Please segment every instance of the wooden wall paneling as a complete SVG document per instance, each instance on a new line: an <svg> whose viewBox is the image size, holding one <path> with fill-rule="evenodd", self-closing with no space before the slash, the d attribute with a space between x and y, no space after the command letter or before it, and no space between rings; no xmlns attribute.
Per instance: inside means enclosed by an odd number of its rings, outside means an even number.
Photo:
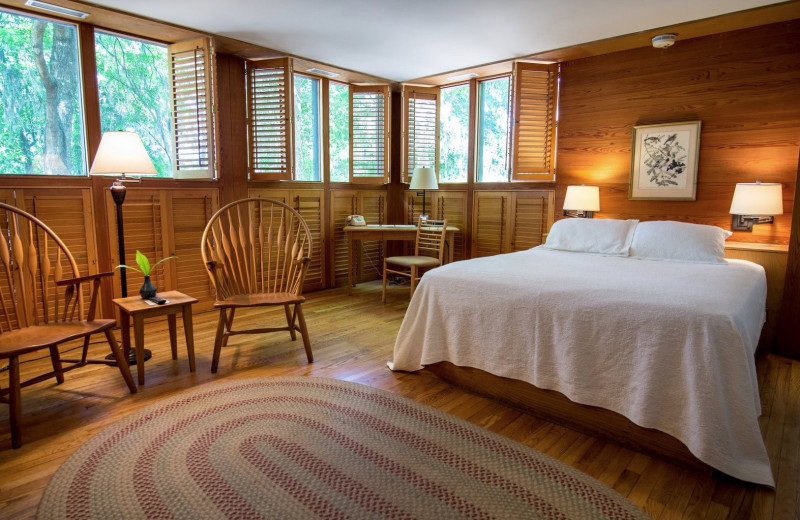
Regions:
<svg viewBox="0 0 800 520"><path fill-rule="evenodd" d="M727 242L725 250L725 258L748 260L763 266L766 272L767 283L766 322L763 327L759 347L759 351L771 351L775 342L778 320L781 310L783 298L788 254L786 246L771 244L753 244L738 242Z"/></svg>
<svg viewBox="0 0 800 520"><path fill-rule="evenodd" d="M124 230L126 265L136 266L136 251L138 250L145 254L152 263L168 255L170 248L168 234L165 229L171 222L165 206L167 195L165 190L129 187L122 207ZM106 192L106 212L109 224L109 244L111 248L110 255L114 267L120 264L116 221L116 207L109 192ZM151 272L151 281L160 291L174 289L167 277L169 271L165 263L160 265ZM127 290L129 296L137 295L143 283L143 275L131 269L127 269ZM114 284L113 289L115 298L121 297L119 270L115 268Z"/></svg>
<svg viewBox="0 0 800 520"><path fill-rule="evenodd" d="M40 219L60 237L75 258L81 275L94 274L98 273L97 248L95 238L94 216L91 191L87 188L25 188L16 190L16 206ZM84 298L87 303L91 297L91 287L86 283L83 288Z"/></svg>
<svg viewBox="0 0 800 520"><path fill-rule="evenodd" d="M545 237L554 218L554 191L530 191L528 192L515 192L511 194L509 211L511 220L509 235L510 241L508 251L519 251L526 250L544 243Z"/></svg>
<svg viewBox="0 0 800 520"><path fill-rule="evenodd" d="M302 189L290 190L259 188L250 188L249 197L263 197L283 202L300 212L310 229L312 241L311 262L309 266L304 284L304 291L318 290L327 287L326 266L325 254L327 233L325 227L325 193L323 189Z"/></svg>
<svg viewBox="0 0 800 520"><path fill-rule="evenodd" d="M510 197L508 192L494 191L475 191L473 199L472 242L472 257L492 256L508 251L509 235L508 231L509 223L509 213Z"/></svg>
<svg viewBox="0 0 800 520"><path fill-rule="evenodd" d="M165 200L168 223L165 227L168 236L169 254L178 257L163 264L170 280L169 286L198 299L195 310L199 311L212 309L215 298L214 292L201 257L200 247L202 235L206 224L219 207L217 189L207 190L168 190Z"/></svg>
<svg viewBox="0 0 800 520"><path fill-rule="evenodd" d="M598 184L601 189L601 216L647 220L672 219L730 227L729 207L735 183L759 180L783 183L786 214L777 217L773 226L757 226L754 233L735 232L732 241L788 244L797 170L798 140L800 133L800 98L795 91L800 79L800 19L683 41L664 51L646 47L562 63L556 209L561 209L566 184ZM687 120L702 120L696 202L632 201L627 199L631 157L631 138L633 125Z"/></svg>
<svg viewBox="0 0 800 520"><path fill-rule="evenodd" d="M456 233L454 237L454 243L449 246L453 248L453 260L456 261L462 260L467 258L467 242L465 238L468 225L467 210L468 193L465 191L436 191L434 195L432 203L434 204L433 209L430 213L435 218L441 220L447 218L448 224L459 228L460 232Z"/></svg>
<svg viewBox="0 0 800 520"><path fill-rule="evenodd" d="M348 275L348 249L347 238L343 230L348 215L357 214L358 208L358 196L356 190L348 189L342 190L336 189L331 191L331 201L329 212L328 228L330 238L328 252L328 262L331 267L329 277L329 286L336 286L347 285ZM355 255L355 262L358 263L359 255Z"/></svg>
<svg viewBox="0 0 800 520"><path fill-rule="evenodd" d="M245 68L245 60L227 54L215 53L215 121L217 130L216 145L217 174L220 191L219 196L221 205L245 198L247 194L248 166Z"/></svg>
<svg viewBox="0 0 800 520"><path fill-rule="evenodd" d="M800 186L796 183L790 242L788 250L787 264L781 310L776 333L777 337L776 349L778 353L800 359ZM798 161L798 175L800 175L800 155Z"/></svg>
<svg viewBox="0 0 800 520"><path fill-rule="evenodd" d="M357 281L362 282L382 278L383 261L386 251L384 241L360 241L361 250ZM373 224L385 224L387 212L387 191L367 190L358 190L358 208L359 214L363 215L367 223Z"/></svg>

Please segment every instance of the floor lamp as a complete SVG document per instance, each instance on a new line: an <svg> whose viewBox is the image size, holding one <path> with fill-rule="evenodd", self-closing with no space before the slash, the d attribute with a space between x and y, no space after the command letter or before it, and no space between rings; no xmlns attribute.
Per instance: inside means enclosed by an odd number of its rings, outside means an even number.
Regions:
<svg viewBox="0 0 800 520"><path fill-rule="evenodd" d="M116 213L118 244L119 264L125 265L124 227L122 209L127 189L124 183L137 183L142 181L139 176L154 175L158 174L139 136L133 132L105 132L102 138L90 170L90 175L109 176L117 177L109 188L116 207ZM127 297L127 282L126 269L120 268L121 292L122 297ZM130 349L129 364L136 364L135 349ZM145 349L145 361L150 358L152 354L150 350ZM126 176L130 174L137 175L132 177Z"/></svg>

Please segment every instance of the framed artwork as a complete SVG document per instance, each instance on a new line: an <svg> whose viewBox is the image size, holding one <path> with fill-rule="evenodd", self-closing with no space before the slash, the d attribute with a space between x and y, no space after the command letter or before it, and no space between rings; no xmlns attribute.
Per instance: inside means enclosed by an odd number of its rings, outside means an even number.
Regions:
<svg viewBox="0 0 800 520"><path fill-rule="evenodd" d="M637 126L633 128L632 159L629 193L629 200L695 200L700 131L701 121L686 122Z"/></svg>

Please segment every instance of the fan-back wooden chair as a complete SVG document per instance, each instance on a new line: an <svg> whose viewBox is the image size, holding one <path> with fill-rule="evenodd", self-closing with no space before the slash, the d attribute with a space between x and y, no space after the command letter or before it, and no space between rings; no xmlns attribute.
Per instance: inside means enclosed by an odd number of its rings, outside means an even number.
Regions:
<svg viewBox="0 0 800 520"><path fill-rule="evenodd" d="M422 275L419 270L435 268L442 265L443 261L445 238L447 226L447 220L426 220L421 218L418 222L415 246L415 252L413 256L399 256L384 258L382 293L382 303L386 301L387 274L390 273L410 278L410 294L413 298L417 283Z"/></svg>
<svg viewBox="0 0 800 520"><path fill-rule="evenodd" d="M248 198L231 203L223 207L212 216L203 233L201 247L203 260L216 293L215 308L219 310L219 318L214 347L211 372L217 372L221 350L232 335L289 331L292 341L296 340L296 330L301 333L308 362L314 362L302 306L305 298L302 294L305 275L310 261L312 242L309 228L299 212L282 202L263 198ZM287 326L241 330L231 330L236 308L284 306Z"/></svg>
<svg viewBox="0 0 800 520"><path fill-rule="evenodd" d="M115 319L96 319L98 292L102 278L114 274L108 273L80 276L74 257L55 233L37 218L15 207L0 202L0 334L0 360L8 360L8 387L0 390L0 401L10 405L10 423L13 449L21 446L21 388L55 377L58 384L64 383L64 373L91 363L115 363L111 361L86 359L90 338L95 333L104 333L119 369L131 393L137 392L128 365L111 329L116 325ZM20 380L20 355L47 349L49 353L53 370L24 381ZM58 348L61 343L83 339L83 349L80 359L62 359ZM91 299L86 315L82 285L91 283Z"/></svg>

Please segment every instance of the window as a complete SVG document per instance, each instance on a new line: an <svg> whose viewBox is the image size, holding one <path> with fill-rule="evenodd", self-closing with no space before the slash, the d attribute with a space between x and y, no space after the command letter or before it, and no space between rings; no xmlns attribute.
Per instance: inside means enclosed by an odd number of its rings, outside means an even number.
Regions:
<svg viewBox="0 0 800 520"><path fill-rule="evenodd" d="M509 129L509 98L510 76L506 76L495 79L479 82L478 119L477 163L477 182L505 182L509 180L508 161Z"/></svg>
<svg viewBox="0 0 800 520"><path fill-rule="evenodd" d="M72 24L54 22L40 18L0 11L0 174L67 175L85 175L87 170L86 148L84 139L82 93L77 28Z"/></svg>
<svg viewBox="0 0 800 520"><path fill-rule="evenodd" d="M160 177L170 177L172 173L172 134L170 122L169 105L168 50L165 46L105 33L99 32L95 36L95 48L101 124L102 131L134 131L140 136Z"/></svg>
<svg viewBox="0 0 800 520"><path fill-rule="evenodd" d="M468 179L469 121L470 115L470 84L464 84L455 86L442 88L440 94L440 131L439 154L439 182L461 182L466 183Z"/></svg>
<svg viewBox="0 0 800 520"><path fill-rule="evenodd" d="M329 82L329 140L330 178L331 182L347 182L349 178L349 143L350 139L349 130L349 86L344 84Z"/></svg>
<svg viewBox="0 0 800 520"><path fill-rule="evenodd" d="M368 86L352 86L350 98L351 128L350 151L350 181L358 183L381 183L388 182L390 173L389 166L390 150L389 143L389 87L381 85L370 85Z"/></svg>
<svg viewBox="0 0 800 520"><path fill-rule="evenodd" d="M294 179L302 181L321 181L321 161L320 88L320 79L294 74L294 156L295 162Z"/></svg>

